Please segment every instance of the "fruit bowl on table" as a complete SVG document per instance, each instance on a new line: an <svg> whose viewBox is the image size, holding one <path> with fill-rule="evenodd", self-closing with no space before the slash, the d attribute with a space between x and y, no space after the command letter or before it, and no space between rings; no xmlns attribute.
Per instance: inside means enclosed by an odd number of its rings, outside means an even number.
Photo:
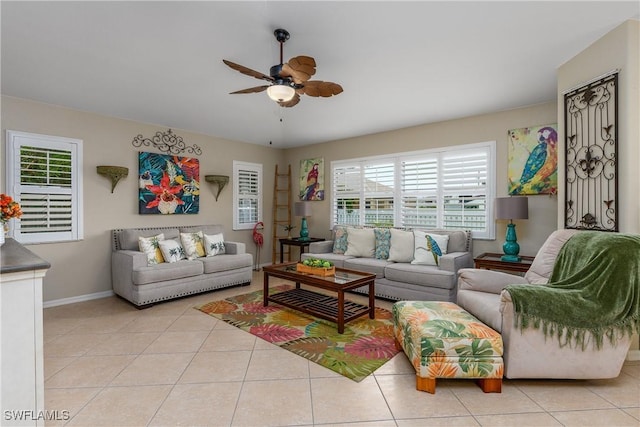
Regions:
<svg viewBox="0 0 640 427"><path fill-rule="evenodd" d="M335 266L331 263L327 261L321 260L306 259L304 262L301 262L296 265L296 271L302 273L306 273L314 275L326 277L335 275Z"/></svg>

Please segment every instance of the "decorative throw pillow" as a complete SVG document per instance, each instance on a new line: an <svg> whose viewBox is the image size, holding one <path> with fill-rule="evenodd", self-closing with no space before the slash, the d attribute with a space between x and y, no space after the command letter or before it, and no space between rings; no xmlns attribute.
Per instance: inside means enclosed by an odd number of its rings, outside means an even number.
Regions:
<svg viewBox="0 0 640 427"><path fill-rule="evenodd" d="M168 263L173 263L187 258L184 250L180 243L177 240L169 239L167 240L159 241L160 249L162 252L164 258Z"/></svg>
<svg viewBox="0 0 640 427"><path fill-rule="evenodd" d="M389 257L390 244L391 234L390 229L386 228L374 228L375 242L375 259L388 259Z"/></svg>
<svg viewBox="0 0 640 427"><path fill-rule="evenodd" d="M204 247L204 238L202 230L197 232L187 233L180 233L180 238L181 242L186 254L188 260L192 260L206 255Z"/></svg>
<svg viewBox="0 0 640 427"><path fill-rule="evenodd" d="M369 228L358 229L349 227L347 230L347 249L344 254L349 256L373 258L375 250L375 237L373 229Z"/></svg>
<svg viewBox="0 0 640 427"><path fill-rule="evenodd" d="M224 238L222 233L212 235L204 235L205 246L206 250L206 256L213 256L221 254L225 254L226 251L224 243Z"/></svg>
<svg viewBox="0 0 640 427"><path fill-rule="evenodd" d="M390 229L391 238L390 239L390 247L388 260L396 262L404 262L408 263L413 261L414 251L414 236L413 232L393 229Z"/></svg>
<svg viewBox="0 0 640 427"><path fill-rule="evenodd" d="M344 254L347 249L347 229L344 227L335 227L335 235L333 249L333 254Z"/></svg>
<svg viewBox="0 0 640 427"><path fill-rule="evenodd" d="M147 257L148 264L149 266L154 265L165 262L162 253L160 249L159 242L165 240L164 233L162 233L155 236L147 237L138 237L138 243L140 251L145 253Z"/></svg>
<svg viewBox="0 0 640 427"><path fill-rule="evenodd" d="M447 253L447 248L449 239L448 235L433 234L424 232L425 231L414 230L415 242L414 260L410 263L415 264L432 265L436 266L439 265L439 257Z"/></svg>

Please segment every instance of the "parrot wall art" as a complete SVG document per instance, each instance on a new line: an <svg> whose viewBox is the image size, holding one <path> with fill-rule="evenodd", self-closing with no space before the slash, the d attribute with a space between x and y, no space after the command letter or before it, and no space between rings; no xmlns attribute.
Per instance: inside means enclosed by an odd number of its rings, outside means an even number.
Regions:
<svg viewBox="0 0 640 427"><path fill-rule="evenodd" d="M508 191L510 195L556 194L557 190L557 144L558 140L556 124L550 124L525 128L513 129L508 132L509 139L508 156Z"/></svg>

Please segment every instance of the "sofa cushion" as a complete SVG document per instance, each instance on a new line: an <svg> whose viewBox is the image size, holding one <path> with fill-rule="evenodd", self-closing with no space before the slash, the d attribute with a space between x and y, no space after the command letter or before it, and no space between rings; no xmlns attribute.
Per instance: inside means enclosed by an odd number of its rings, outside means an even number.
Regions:
<svg viewBox="0 0 640 427"><path fill-rule="evenodd" d="M201 258L197 260L202 262L205 275L206 274L237 269L245 267L252 267L253 263L253 258L251 254L246 253L244 254L231 255L225 254L221 254L216 256Z"/></svg>
<svg viewBox="0 0 640 427"><path fill-rule="evenodd" d="M414 230L414 238L415 242L414 253L414 258L411 262L412 264L439 265L439 257L447 253L447 250L449 235L433 234L418 230ZM438 251L433 246L433 242L430 247L428 240L431 239L437 246Z"/></svg>
<svg viewBox="0 0 640 427"><path fill-rule="evenodd" d="M389 258L390 244L391 234L389 228L374 228L375 242L375 250L374 257L377 259L381 259L385 260Z"/></svg>
<svg viewBox="0 0 640 427"><path fill-rule="evenodd" d="M333 254L344 254L347 249L347 231L346 227L335 226L334 235Z"/></svg>
<svg viewBox="0 0 640 427"><path fill-rule="evenodd" d="M145 254L147 258L147 263L149 266L162 263L165 261L162 253L160 247L159 242L165 239L163 232L159 234L154 236L148 237L138 237L138 242L139 250Z"/></svg>
<svg viewBox="0 0 640 427"><path fill-rule="evenodd" d="M414 265L407 263L391 263L385 267L384 277L393 281L409 283L446 289L454 289L456 276L453 272L440 270L438 267L426 265Z"/></svg>
<svg viewBox="0 0 640 427"><path fill-rule="evenodd" d="M393 263L386 260L381 260L373 258L352 258L344 261L344 268L360 271L362 271L376 275L376 278L383 278L386 266Z"/></svg>
<svg viewBox="0 0 640 427"><path fill-rule="evenodd" d="M204 234L212 235L224 232L224 226L217 224L210 225L190 226L180 227L180 232L185 233L191 233L200 231Z"/></svg>
<svg viewBox="0 0 640 427"><path fill-rule="evenodd" d="M211 235L205 234L204 236L206 251L206 256L209 257L227 253L224 242L224 237L222 233L217 233L219 234Z"/></svg>
<svg viewBox="0 0 640 427"><path fill-rule="evenodd" d="M183 259L187 259L184 249L178 240L170 239L166 239L158 242L161 251L164 258L166 262L170 263L174 263Z"/></svg>
<svg viewBox="0 0 640 427"><path fill-rule="evenodd" d="M138 241L139 237L149 237L157 235L161 233L165 235L165 239L173 239L179 237L179 232L177 228L157 228L155 229L144 230L136 229L126 229L121 231L118 236L119 244L119 249L126 250L139 250Z"/></svg>
<svg viewBox="0 0 640 427"><path fill-rule="evenodd" d="M530 284L545 284L548 282L554 267L556 259L561 249L570 238L578 232L578 230L563 229L554 231L547 239L539 250L533 261L531 266L524 276Z"/></svg>
<svg viewBox="0 0 640 427"><path fill-rule="evenodd" d="M370 228L366 228L358 229L349 227L347 230L347 250L345 251L345 255L360 257L373 258L375 251L375 237L374 230Z"/></svg>
<svg viewBox="0 0 640 427"><path fill-rule="evenodd" d="M404 263L408 263L413 260L414 252L414 235L412 231L406 231L394 229L390 229L391 238L390 239L390 248L388 260L391 261Z"/></svg>
<svg viewBox="0 0 640 427"><path fill-rule="evenodd" d="M436 234L449 236L447 253L460 252L466 252L471 250L471 245L472 243L471 238L470 231L460 230L453 230L431 229L419 229L432 235Z"/></svg>
<svg viewBox="0 0 640 427"><path fill-rule="evenodd" d="M134 285L144 285L157 282L186 278L203 274L203 264L197 260L192 261L186 260L182 260L171 264L167 263L160 264L148 267L143 267L132 272L132 280Z"/></svg>
<svg viewBox="0 0 640 427"><path fill-rule="evenodd" d="M192 260L199 257L205 256L204 241L204 236L201 230L197 232L189 233L180 233L180 240L185 251L187 258L188 259Z"/></svg>

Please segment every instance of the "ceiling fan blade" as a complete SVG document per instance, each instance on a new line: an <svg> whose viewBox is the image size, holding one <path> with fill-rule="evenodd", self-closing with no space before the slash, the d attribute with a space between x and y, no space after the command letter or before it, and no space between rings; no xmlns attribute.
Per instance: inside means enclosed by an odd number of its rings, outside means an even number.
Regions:
<svg viewBox="0 0 640 427"><path fill-rule="evenodd" d="M339 84L331 82L319 81L307 81L302 88L298 89L299 92L314 97L328 97L339 94L343 92L343 88Z"/></svg>
<svg viewBox="0 0 640 427"><path fill-rule="evenodd" d="M256 93L261 92L267 89L270 85L266 85L262 86L260 86L244 89L229 93L231 94L239 94Z"/></svg>
<svg viewBox="0 0 640 427"><path fill-rule="evenodd" d="M262 73L243 66L227 60L223 59L224 63L231 68L241 73L258 79L270 81L271 82L275 80L273 78Z"/></svg>
<svg viewBox="0 0 640 427"><path fill-rule="evenodd" d="M291 58L288 63L283 64L280 76L285 77L291 77L295 83L300 84L306 81L314 75L316 71L316 63L313 57L305 56L296 56L298 57Z"/></svg>
<svg viewBox="0 0 640 427"><path fill-rule="evenodd" d="M300 99L300 97L298 93L296 93L292 99L288 101L284 102L278 102L278 104L282 107L292 107L299 103Z"/></svg>

